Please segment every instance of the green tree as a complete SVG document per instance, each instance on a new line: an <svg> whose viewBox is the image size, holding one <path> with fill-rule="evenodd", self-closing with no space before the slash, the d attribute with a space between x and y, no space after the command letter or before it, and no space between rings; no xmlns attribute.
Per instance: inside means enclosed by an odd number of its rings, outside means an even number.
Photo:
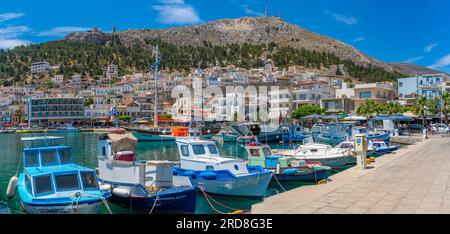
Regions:
<svg viewBox="0 0 450 234"><path fill-rule="evenodd" d="M84 103L84 107L85 105L86 107L91 105L94 104L94 101L92 97L87 97L89 98L85 99Z"/></svg>
<svg viewBox="0 0 450 234"><path fill-rule="evenodd" d="M301 106L297 109L293 111L291 115L292 119L298 119L296 120L303 118L303 117L315 114L321 114L323 113L323 109L320 108L320 107L312 105L304 105L302 106Z"/></svg>
<svg viewBox="0 0 450 234"><path fill-rule="evenodd" d="M442 102L441 109L445 119L445 123L448 124L449 122L448 116L450 107L450 93L448 92L443 92L442 95Z"/></svg>
<svg viewBox="0 0 450 234"><path fill-rule="evenodd" d="M132 117L128 115L120 115L122 116L118 116L117 119L123 122L127 122L131 121Z"/></svg>
<svg viewBox="0 0 450 234"><path fill-rule="evenodd" d="M165 114L160 114L160 118L172 118L172 115L167 113L163 113Z"/></svg>

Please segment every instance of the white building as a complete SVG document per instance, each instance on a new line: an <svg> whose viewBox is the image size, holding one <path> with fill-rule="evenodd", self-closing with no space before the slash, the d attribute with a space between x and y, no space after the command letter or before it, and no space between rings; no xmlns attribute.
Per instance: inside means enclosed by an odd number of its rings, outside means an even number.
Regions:
<svg viewBox="0 0 450 234"><path fill-rule="evenodd" d="M340 89L336 89L336 98L341 98L345 97L350 98L354 98L355 94L354 88L350 88L348 83L344 82L342 84L342 88Z"/></svg>
<svg viewBox="0 0 450 234"><path fill-rule="evenodd" d="M55 75L51 80L53 83L58 84L62 84L64 81L64 75Z"/></svg>
<svg viewBox="0 0 450 234"><path fill-rule="evenodd" d="M51 67L48 62L44 61L40 62L34 63L31 65L31 74L35 74L44 73L51 71Z"/></svg>
<svg viewBox="0 0 450 234"><path fill-rule="evenodd" d="M119 73L119 70L118 65L113 64L109 64L111 65L108 65L106 75L108 79L109 77L109 79L118 77Z"/></svg>

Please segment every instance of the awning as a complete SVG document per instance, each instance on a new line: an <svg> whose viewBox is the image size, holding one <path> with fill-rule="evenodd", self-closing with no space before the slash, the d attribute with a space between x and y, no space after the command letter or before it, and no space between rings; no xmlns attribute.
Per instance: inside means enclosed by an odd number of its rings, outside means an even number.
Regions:
<svg viewBox="0 0 450 234"><path fill-rule="evenodd" d="M414 119L415 118L407 116L401 115L395 115L391 116L387 115L381 115L373 118L372 120L377 121L391 120L394 121L413 121Z"/></svg>
<svg viewBox="0 0 450 234"><path fill-rule="evenodd" d="M364 121L368 119L365 117L353 115L351 116L347 116L349 117L344 118L344 120L349 121Z"/></svg>

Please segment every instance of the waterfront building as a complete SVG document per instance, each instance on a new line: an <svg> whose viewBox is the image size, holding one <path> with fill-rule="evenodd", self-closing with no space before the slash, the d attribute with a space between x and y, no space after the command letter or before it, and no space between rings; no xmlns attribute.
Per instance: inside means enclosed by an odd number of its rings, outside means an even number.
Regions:
<svg viewBox="0 0 450 234"><path fill-rule="evenodd" d="M356 84L354 88L355 95L353 101L354 99L354 104L355 110L364 104L368 100L372 100L376 103L382 104L391 101L395 100L396 96L396 88L392 84L386 83L368 83L366 84Z"/></svg>
<svg viewBox="0 0 450 234"><path fill-rule="evenodd" d="M32 64L30 70L31 70L31 74L47 73L47 72L51 71L51 67L48 62L44 61L40 62L37 62Z"/></svg>
<svg viewBox="0 0 450 234"><path fill-rule="evenodd" d="M214 76L209 76L211 77L208 77L206 82L208 83L205 85L210 86L215 86L219 87L221 86L220 79L218 77Z"/></svg>
<svg viewBox="0 0 450 234"><path fill-rule="evenodd" d="M297 109L303 105L309 105L320 106L320 100L323 99L330 98L334 96L333 91L328 83L329 82L317 81L304 81L293 88L292 93L292 98L293 110Z"/></svg>
<svg viewBox="0 0 450 234"><path fill-rule="evenodd" d="M51 80L54 84L61 85L64 81L64 75L55 75Z"/></svg>
<svg viewBox="0 0 450 234"><path fill-rule="evenodd" d="M444 74L428 74L430 75L425 75L398 79L398 94L400 103L407 105L412 105L417 97L425 96L430 99L435 98L440 96L445 89L445 84L446 78Z"/></svg>
<svg viewBox="0 0 450 234"><path fill-rule="evenodd" d="M84 98L80 97L47 97L43 98L31 98L28 104L27 112L29 120L32 125L45 126L58 126L64 124L71 124L75 122L82 122L85 118L85 113Z"/></svg>
<svg viewBox="0 0 450 234"><path fill-rule="evenodd" d="M321 108L326 110L326 113L330 114L347 113L348 113L354 110L354 101L351 99L344 96L345 97L335 98L329 98L321 99L320 102L320 106Z"/></svg>

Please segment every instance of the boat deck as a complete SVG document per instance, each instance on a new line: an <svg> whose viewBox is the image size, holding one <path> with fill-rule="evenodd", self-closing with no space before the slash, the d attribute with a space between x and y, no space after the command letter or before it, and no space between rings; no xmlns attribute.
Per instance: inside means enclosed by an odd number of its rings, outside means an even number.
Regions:
<svg viewBox="0 0 450 234"><path fill-rule="evenodd" d="M380 158L366 170L352 168L330 177L331 181L323 185L302 187L265 199L263 203L257 204L252 207L252 214L314 214L329 214L374 213L378 214L401 213L409 214L420 213L450 213L450 158L448 153L450 150L449 137L432 136L427 140L401 149L394 154L386 155Z"/></svg>

